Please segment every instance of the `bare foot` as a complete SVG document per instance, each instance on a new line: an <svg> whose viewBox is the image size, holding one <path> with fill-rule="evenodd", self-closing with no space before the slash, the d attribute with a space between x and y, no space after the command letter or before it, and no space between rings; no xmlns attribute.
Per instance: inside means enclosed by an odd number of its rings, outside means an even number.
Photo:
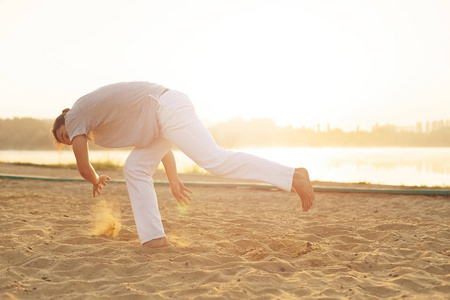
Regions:
<svg viewBox="0 0 450 300"><path fill-rule="evenodd" d="M168 243L166 237L161 237L163 238L154 239L144 243L142 246L148 248L159 248L163 247L168 246Z"/></svg>
<svg viewBox="0 0 450 300"><path fill-rule="evenodd" d="M315 197L313 188L307 170L304 168L297 168L294 173L292 186L300 198L302 203L302 208L304 212L308 211L312 207Z"/></svg>

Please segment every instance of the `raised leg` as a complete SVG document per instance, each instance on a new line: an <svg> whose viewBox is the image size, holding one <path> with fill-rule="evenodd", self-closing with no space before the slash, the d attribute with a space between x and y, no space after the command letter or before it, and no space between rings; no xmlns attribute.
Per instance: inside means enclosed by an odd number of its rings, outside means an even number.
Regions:
<svg viewBox="0 0 450 300"><path fill-rule="evenodd" d="M161 131L161 136L173 142L183 152L201 167L214 174L224 177L255 180L269 183L287 191L291 191L295 169L277 163L248 153L225 150L217 145L209 131L200 121L190 100L185 94L177 91L169 91L160 99L161 109L159 113L159 120Z"/></svg>
<svg viewBox="0 0 450 300"><path fill-rule="evenodd" d="M307 170L304 168L297 168L294 173L292 186L300 198L302 203L302 208L304 212L308 211L312 207L315 196L313 188Z"/></svg>

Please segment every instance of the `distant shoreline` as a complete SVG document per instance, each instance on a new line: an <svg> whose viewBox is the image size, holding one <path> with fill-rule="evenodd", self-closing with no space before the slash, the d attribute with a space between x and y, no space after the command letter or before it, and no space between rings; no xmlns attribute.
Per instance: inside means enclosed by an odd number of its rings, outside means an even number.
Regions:
<svg viewBox="0 0 450 300"><path fill-rule="evenodd" d="M422 124L414 131L406 131L396 126L390 124L373 126L372 131L365 131L357 130L348 132L328 126L321 130L320 125L316 129L304 127L300 128L295 128L291 126L279 127L272 119L258 119L246 120L237 118L227 121L221 122L208 127L218 144L225 148L234 149L256 147L329 147L361 148L374 147L441 147L450 148L450 120L442 120L431 126L426 126L424 131ZM55 148L50 129L52 125L52 119L15 118L13 119L0 119L0 150L51 150ZM91 143L91 149L105 149Z"/></svg>
<svg viewBox="0 0 450 300"><path fill-rule="evenodd" d="M64 165L50 165L27 163L10 163L0 162L0 175L22 175L66 178L81 178L76 168L76 164ZM313 180L314 187L328 188L379 189L392 189L397 190L401 189L412 190L449 190L450 186L417 186L399 185L377 184L366 182L334 182ZM234 183L245 183L250 184L255 182L247 180L230 179L219 177L209 173L187 172L178 174L181 179L196 182ZM122 171L122 167L104 166L96 169L106 172L114 179L124 180ZM166 181L164 170L158 169L155 175L155 180Z"/></svg>
<svg viewBox="0 0 450 300"><path fill-rule="evenodd" d="M362 182L389 185L420 186L450 186L450 148L422 148L418 147L398 148L391 147L375 148L338 148L324 147L320 148L300 147L291 148L287 147L268 147L264 148L257 148L233 149L262 157L287 166L305 167L309 170L313 180L318 180L326 182ZM7 163L12 163L42 165L55 168L71 168L75 170L75 158L72 151L38 150L8 151L0 150L0 161ZM90 152L90 161L96 169L122 169L132 149L120 150L113 150L109 151L95 150ZM203 174L208 173L179 150L173 149L179 173L188 173ZM164 166L160 165L161 171Z"/></svg>

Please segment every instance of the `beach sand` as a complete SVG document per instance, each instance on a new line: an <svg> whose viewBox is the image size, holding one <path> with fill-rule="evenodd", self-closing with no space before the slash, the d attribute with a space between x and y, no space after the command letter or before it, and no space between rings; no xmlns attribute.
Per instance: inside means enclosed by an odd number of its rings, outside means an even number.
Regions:
<svg viewBox="0 0 450 300"><path fill-rule="evenodd" d="M261 190L241 188L193 187L195 194L189 207L181 208L172 196L168 186L156 186L161 214L170 246L159 249L145 249L140 247L125 183L111 183L104 189L101 197L93 199L91 185L84 182L64 182L0 179L0 299L288 299L334 299L338 298L361 299L399 298L414 299L448 299L450 295L450 197L436 196L328 193L317 193L314 207L307 213L303 213L296 194L275 190ZM79 178L76 170L56 169L0 163L0 173ZM182 175L181 179L187 181L231 181L205 175ZM124 179L121 170L103 171L114 179ZM159 171L154 180L165 180L164 174Z"/></svg>

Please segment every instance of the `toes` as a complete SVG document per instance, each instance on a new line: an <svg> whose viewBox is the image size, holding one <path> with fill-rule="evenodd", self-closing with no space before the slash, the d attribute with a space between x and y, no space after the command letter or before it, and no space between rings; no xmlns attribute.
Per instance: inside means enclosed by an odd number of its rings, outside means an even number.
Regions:
<svg viewBox="0 0 450 300"><path fill-rule="evenodd" d="M305 198L304 202L302 198L302 209L305 213L306 212L311 208L312 204L312 202L311 202L309 197L303 197Z"/></svg>

